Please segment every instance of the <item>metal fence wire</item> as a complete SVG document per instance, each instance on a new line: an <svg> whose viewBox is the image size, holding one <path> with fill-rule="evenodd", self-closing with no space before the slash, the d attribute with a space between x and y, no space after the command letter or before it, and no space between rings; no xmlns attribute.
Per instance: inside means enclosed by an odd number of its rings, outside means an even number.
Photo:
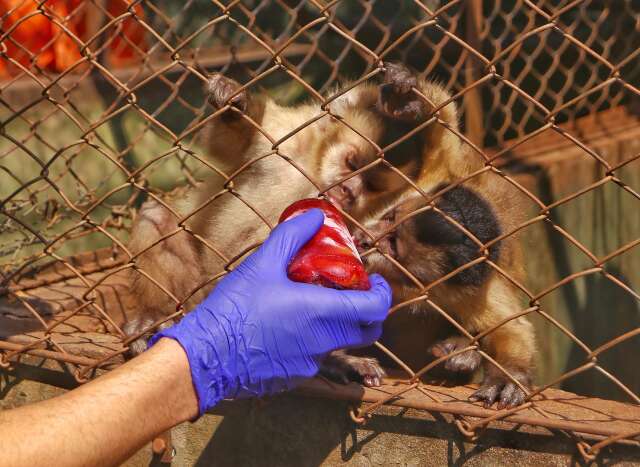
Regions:
<svg viewBox="0 0 640 467"><path fill-rule="evenodd" d="M349 79L353 89L379 82L391 62L404 63L420 77L436 81L451 94L449 101L433 103L415 87L412 92L432 110L424 123L454 136L469 158L477 161L480 168L450 181L449 190L491 175L521 199L525 217L486 243L474 239L481 255L427 284L400 265L415 288L414 296L393 305L393 315L408 313L416 303L426 303L468 339L463 350L477 350L484 359L493 359L478 342L522 316L537 319L576 349L579 364L556 373L543 371L523 406L495 411L452 397L456 390L434 392L419 379L454 354L446 355L425 366L415 367L385 348L402 376L379 397L367 388L365 400L372 401L351 414L359 421L386 402L453 414L460 431L470 436L499 419L571 432L585 458L592 458L608 444L640 437L640 424L603 426L603 420L623 420L613 401L599 408L600 419L559 414L545 405L550 389L595 372L634 410L640 405L639 381L620 376L602 362L607 351L633 342L638 351L638 275L620 273L620 262L637 256L640 228L637 219L638 146L615 154L593 145L593 125L580 132L580 121L601 116L606 127L624 110L625 133L635 135L638 125L632 114L640 96L640 5L633 1L541 0L462 1L290 0L203 1L59 0L0 0L0 315L0 365L7 367L24 353L62 362L82 382L119 363L132 339L123 332L126 288L118 278L133 270L145 277L175 306L175 317L185 312L186 297L175 297L127 246L132 221L144 200L153 198L172 209L178 226L156 244L182 234L202 241L185 225L193 213L178 214L177 203L204 180L216 179L221 188L208 201L230 195L252 210L256 225L271 227L234 182L264 157L276 157L296 167L296 156L281 149L294 135L320 119L331 119L362 139L367 139L330 109L339 83ZM228 105L214 110L203 95L208 73L216 71L234 78L253 94L265 93L284 104L311 102L318 107L313 118L278 139L253 120L251 126L271 141L271 149L239 167L208 158L207 127L239 109ZM430 290L481 262L522 296L524 305L478 335L463 328ZM552 294L580 284L609 288L632 303L636 314L605 339L587 340L578 330L596 326L569 324L553 309ZM516 155L546 134L553 143L541 151L572 147L589 177L577 178L549 196L522 180L532 173L532 164ZM497 241L522 234L539 225L583 259L557 267L564 260L553 253L545 258L540 244L524 245L523 265L544 261L529 285L492 259L490 249ZM623 204L602 206L603 215L592 222L609 222L615 245L577 234L571 223L561 221L557 211L574 209L583 198L606 191L625 194ZM318 195L377 166L394 167L385 158L385 149L368 140L377 153L372 163L322 186L319 174L304 172ZM420 192L424 207L434 209L447 190L424 192L416 181L404 176L402 189ZM238 255L206 245L225 264L222 273L235 265ZM442 115L450 100L460 107L460 129ZM403 133L387 143L387 151L413 136ZM345 398L344 389L333 385L329 393ZM370 232L372 255L381 239ZM547 181L561 176L548 165ZM624 235L613 223L628 220ZM595 445L586 442L583 434L595 435ZM597 130L614 142L619 135ZM453 220L465 236L473 235ZM601 313L615 315L615 305ZM367 229L354 217L355 228Z"/></svg>

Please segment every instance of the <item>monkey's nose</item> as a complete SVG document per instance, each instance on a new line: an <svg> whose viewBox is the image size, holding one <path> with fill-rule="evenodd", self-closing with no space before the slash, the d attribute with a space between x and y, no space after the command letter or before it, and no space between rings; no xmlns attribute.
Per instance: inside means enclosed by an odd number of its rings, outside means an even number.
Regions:
<svg viewBox="0 0 640 467"><path fill-rule="evenodd" d="M349 209L352 205L355 199L352 191L343 183L332 188L327 194L330 201L337 206L343 209Z"/></svg>

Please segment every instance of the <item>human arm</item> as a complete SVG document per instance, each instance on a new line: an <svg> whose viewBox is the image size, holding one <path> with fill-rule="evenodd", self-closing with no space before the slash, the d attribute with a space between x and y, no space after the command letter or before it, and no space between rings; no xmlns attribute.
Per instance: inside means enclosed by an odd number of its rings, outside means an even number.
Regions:
<svg viewBox="0 0 640 467"><path fill-rule="evenodd" d="M180 345L170 339L162 339L158 344L146 352L116 369L80 387L55 398L0 413L0 450L3 464L19 467L49 464L48 459L55 459L55 465L76 466L119 465L155 436L184 421L194 418L198 413L198 401L191 382L188 360Z"/></svg>

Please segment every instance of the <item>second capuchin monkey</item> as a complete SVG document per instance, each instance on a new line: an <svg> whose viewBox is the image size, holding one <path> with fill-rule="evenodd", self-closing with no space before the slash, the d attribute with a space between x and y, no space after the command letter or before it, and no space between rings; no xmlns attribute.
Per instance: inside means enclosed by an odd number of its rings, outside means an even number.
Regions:
<svg viewBox="0 0 640 467"><path fill-rule="evenodd" d="M500 408L520 405L527 395L505 372L509 373L525 389L530 388L535 346L533 328L524 316L509 320L524 309L518 288L512 284L507 276L521 282L523 274L519 246L513 235L498 238L515 228L522 219L521 205L510 184L499 177L486 174L460 185L435 187L433 193L442 192L430 206L422 195L412 189L401 195L392 203L369 215L362 223L368 234L358 231L355 240L363 251L371 250L364 258L368 271L381 273L392 285L395 303L409 301L422 293L420 287L406 272L426 287L429 300L416 300L387 321L382 341L404 361L411 362L416 369L429 361L417 359L428 351L435 357L451 354L470 345L472 341L457 331L447 337L443 330L452 328L439 312L444 311L472 336L480 335L479 348L492 358L504 371L474 350L459 353L449 358L444 365L447 370L459 373L470 373L482 366L484 374L480 389L470 398L484 402L488 407L497 401ZM407 331L411 325L419 326L420 320L425 321L427 340L407 339ZM460 268L460 272L441 281L446 275ZM404 272L389 258L403 266ZM498 265L500 272L488 263ZM481 245L489 244L486 252Z"/></svg>

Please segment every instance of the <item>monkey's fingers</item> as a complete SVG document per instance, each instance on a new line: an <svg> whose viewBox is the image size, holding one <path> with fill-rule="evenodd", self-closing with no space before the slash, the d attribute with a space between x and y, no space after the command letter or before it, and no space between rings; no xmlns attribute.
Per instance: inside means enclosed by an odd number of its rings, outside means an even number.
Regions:
<svg viewBox="0 0 640 467"><path fill-rule="evenodd" d="M132 336L147 329L149 325L151 325L153 321L149 316L145 318L135 318L124 324L123 331L126 336ZM146 350L147 346L148 333L141 336L128 344L129 350L128 348L127 356L131 358L135 357L141 354Z"/></svg>
<svg viewBox="0 0 640 467"><path fill-rule="evenodd" d="M384 85L389 85L394 93L399 94L408 94L413 87L417 87L418 84L416 76L404 65L396 63L386 63L385 66L386 69L384 77Z"/></svg>
<svg viewBox="0 0 640 467"><path fill-rule="evenodd" d="M376 359L372 358L352 356L341 352L336 352L329 355L322 363L320 370L320 374L336 382L343 384L347 384L352 381L360 383L368 387L376 387L381 385L382 379L386 374Z"/></svg>
<svg viewBox="0 0 640 467"><path fill-rule="evenodd" d="M379 111L391 118L402 122L409 123L419 122L423 121L428 114L428 109L422 99L416 96L411 93L407 94L398 94L395 89L394 85L390 84L384 84L380 86L380 93L377 106Z"/></svg>
<svg viewBox="0 0 640 467"><path fill-rule="evenodd" d="M447 360L445 363L445 369L452 372L461 373L471 373L477 370L480 366L482 358L479 353L474 350L470 350L465 352L455 355Z"/></svg>
<svg viewBox="0 0 640 467"><path fill-rule="evenodd" d="M455 345L452 341L448 340L443 340L429 347L428 352L432 354L434 357L439 358L448 355L454 351L455 351Z"/></svg>
<svg viewBox="0 0 640 467"><path fill-rule="evenodd" d="M498 404L498 409L511 408L515 407L522 404L526 398L526 394L515 384L510 382L506 384L500 394L500 398Z"/></svg>
<svg viewBox="0 0 640 467"><path fill-rule="evenodd" d="M498 382L493 382L495 383L484 384L468 398L473 402L482 402L485 408L490 408L497 399L500 393L505 384Z"/></svg>
<svg viewBox="0 0 640 467"><path fill-rule="evenodd" d="M143 335L128 344L129 349L127 355L132 358L141 354L147 350L147 342L148 340L154 332L167 328L174 324L174 320L169 320L161 324L155 329L151 329L152 324L156 321L157 317L151 314L141 318L135 318L127 322L123 327L123 332L128 336L132 336L139 333L139 332L146 331Z"/></svg>
<svg viewBox="0 0 640 467"><path fill-rule="evenodd" d="M447 359L444 364L446 370L456 373L471 373L477 370L481 364L482 358L478 352L474 350L470 350L453 356ZM457 337L454 337L440 341L431 346L428 350L434 357L439 358L450 354L458 350L467 346L466 339Z"/></svg>
<svg viewBox="0 0 640 467"><path fill-rule="evenodd" d="M143 337L142 337L132 341L129 345L129 354L133 357L137 356L141 354L146 350L147 344L147 340Z"/></svg>
<svg viewBox="0 0 640 467"><path fill-rule="evenodd" d="M209 78L207 85L208 101L215 109L220 109L227 105L234 107L242 112L247 111L248 101L248 96L246 90L239 92L241 85L235 81L219 73L214 73Z"/></svg>
<svg viewBox="0 0 640 467"><path fill-rule="evenodd" d="M525 392L516 384L510 381L503 381L500 379L487 383L483 383L481 387L469 397L469 400L483 402L484 408L489 408L494 402L498 401L497 409L512 408L522 404L526 398Z"/></svg>
<svg viewBox="0 0 640 467"><path fill-rule="evenodd" d="M376 360L372 358L364 358L356 365L358 374L362 377L363 383L366 387L377 387L381 385L382 379L385 375L384 371Z"/></svg>

